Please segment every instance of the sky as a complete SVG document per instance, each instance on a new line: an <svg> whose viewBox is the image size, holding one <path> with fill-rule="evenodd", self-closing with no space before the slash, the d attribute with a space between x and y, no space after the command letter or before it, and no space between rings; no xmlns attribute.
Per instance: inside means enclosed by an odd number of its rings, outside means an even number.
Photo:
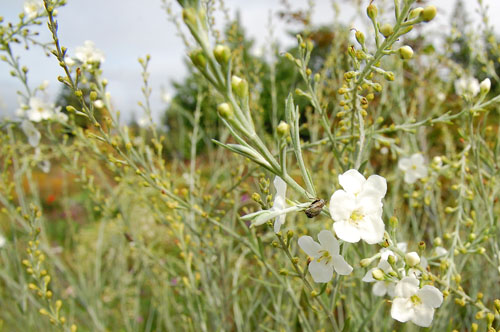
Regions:
<svg viewBox="0 0 500 332"><path fill-rule="evenodd" d="M185 65L186 49L173 23L169 20L160 0L68 0L68 4L59 10L59 34L62 45L68 47L70 56L75 47L82 45L85 40L91 40L104 52L106 59L102 65L103 75L109 82L108 90L111 94L114 107L122 113L125 120L142 117L137 102L142 100L141 87L142 83L140 66L136 59L151 54L150 71L150 84L153 89L151 98L154 118L159 119L165 107L161 97L163 92L172 93L171 81L181 81L187 71ZM277 12L283 8L281 0L224 0L225 5L229 8L230 15L235 15L238 10L244 26L249 36L256 40L256 51L262 50L269 40L269 16L273 23L273 34L283 49L294 44L295 40L285 33L292 27L277 19ZM62 73L54 57L47 57L41 49L35 47L27 51L20 47L14 50L21 58L21 63L29 68L28 76L31 87L36 87L46 80L50 82L47 92L41 97L54 101L61 86L56 77ZM316 0L313 21L318 24L326 24L333 21L334 17L332 3L337 3L341 10L340 20L347 24L358 27L366 22L353 19L357 17L355 9L346 3L355 2L350 0ZM9 67L0 61L0 116L11 114L19 107L16 91L22 89L21 83L9 75ZM429 30L443 32L456 0L431 0L427 3L436 4L441 18L429 24ZM0 0L0 14L6 22L16 22L17 15L23 11L23 0ZM483 0L489 7L490 18L500 14L500 0ZM477 0L465 0L472 18L477 17ZM288 0L294 9L307 8L307 0ZM42 40L49 41L50 37L44 24L38 28ZM500 32L500 22L492 20L497 31ZM179 12L179 6L173 4L174 12ZM217 24L221 24L222 18L219 14ZM370 0L360 0L364 3L368 4Z"/></svg>

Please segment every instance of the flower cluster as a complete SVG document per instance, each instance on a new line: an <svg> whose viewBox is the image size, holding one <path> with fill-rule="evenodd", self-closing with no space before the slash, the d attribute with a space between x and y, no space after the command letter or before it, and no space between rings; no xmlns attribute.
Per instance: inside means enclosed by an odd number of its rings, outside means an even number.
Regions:
<svg viewBox="0 0 500 332"><path fill-rule="evenodd" d="M39 98L35 97L31 97L29 100L27 105L22 104L20 109L17 110L17 116L24 117L33 122L40 122L44 120L55 120L61 122L65 122L67 119L67 115L61 112L61 108L54 105L54 104L46 102Z"/></svg>
<svg viewBox="0 0 500 332"><path fill-rule="evenodd" d="M363 240L370 245L384 241L385 225L382 219L383 199L387 191L387 180L379 175L372 175L366 179L358 170L351 169L338 176L339 183L342 188L334 192L330 199L329 210L333 223L334 233L329 230L319 231L317 243L311 236L305 235L298 238L298 246L309 256L308 270L315 283L329 283L335 273L348 276L354 268L346 262L340 251L340 244L334 234L343 241L353 243ZM372 258L362 260L361 265L366 266L376 259L379 259L377 266L368 270L361 281L373 283L373 294L377 296L389 296L392 300L391 317L401 322L411 321L419 326L426 327L433 321L434 309L440 306L443 300L443 294L432 285L424 285L421 277L428 265L427 260L415 252L407 252L407 243L398 243L394 249L384 248ZM306 210L306 203L287 207L286 200L287 183L277 175L273 183L276 191L272 208L247 215L243 218L253 218L253 226L259 225L274 218L274 231L278 233L285 221L286 213ZM397 165L405 174L405 182L412 183L427 176L427 170L423 156L417 153L408 158L402 158ZM446 254L446 250L442 248L436 248L436 255Z"/></svg>

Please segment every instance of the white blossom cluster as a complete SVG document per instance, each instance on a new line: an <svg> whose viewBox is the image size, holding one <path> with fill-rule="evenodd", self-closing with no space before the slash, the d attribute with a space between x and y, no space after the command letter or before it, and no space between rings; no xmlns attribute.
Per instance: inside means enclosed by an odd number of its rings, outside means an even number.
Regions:
<svg viewBox="0 0 500 332"><path fill-rule="evenodd" d="M335 191L330 198L329 209L330 215L333 220L333 230L321 230L317 236L318 242L310 236L301 236L298 240L298 245L309 257L308 271L315 282L326 283L331 281L335 272L340 275L348 275L354 270L341 254L339 240L349 243L356 243L362 240L370 245L384 242L385 226L382 218L383 206L383 199L387 191L387 180L379 175L372 175L366 179L358 170L351 169L338 176L341 189ZM374 283L373 292L375 296L389 296L392 300L391 314L392 318L401 322L410 322L423 327L431 326L434 310L443 303L443 295L437 288L424 282L422 278L423 271L427 268L427 260L416 252L407 252L407 243L399 243L396 248L399 254L385 247L368 262L379 259L377 266L366 273L361 281ZM285 222L286 213L304 210L308 205L297 205L287 206L286 201L287 184L277 175L273 182L276 191L272 208L247 215L243 218L253 219L252 226L258 226L274 218L274 231L278 233ZM407 158L401 158L398 165L399 169L404 172L404 181L410 184L427 177L427 168L423 156L417 153ZM447 253L445 249L437 247L436 252L440 255Z"/></svg>

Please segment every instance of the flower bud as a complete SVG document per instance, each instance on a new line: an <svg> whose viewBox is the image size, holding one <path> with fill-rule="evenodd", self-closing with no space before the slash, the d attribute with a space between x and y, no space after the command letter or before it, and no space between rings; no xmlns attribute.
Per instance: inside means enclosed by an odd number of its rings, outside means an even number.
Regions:
<svg viewBox="0 0 500 332"><path fill-rule="evenodd" d="M411 267L418 265L420 263L420 259L419 255L415 252L410 252L405 255L405 260L407 264Z"/></svg>
<svg viewBox="0 0 500 332"><path fill-rule="evenodd" d="M359 44L364 45L365 41L365 37L363 33L362 32L358 30L358 32L357 30L355 34L356 40L357 40Z"/></svg>
<svg viewBox="0 0 500 332"><path fill-rule="evenodd" d="M376 280L380 280L378 281L384 280L384 272L380 269L377 268L372 271L372 277Z"/></svg>
<svg viewBox="0 0 500 332"><path fill-rule="evenodd" d="M95 101L96 100L98 96L96 91L91 91L89 96L91 101Z"/></svg>
<svg viewBox="0 0 500 332"><path fill-rule="evenodd" d="M437 14L437 10L435 6L431 5L426 7L425 7L421 13L420 16L423 20L423 21L428 22L432 20L436 15Z"/></svg>
<svg viewBox="0 0 500 332"><path fill-rule="evenodd" d="M231 118L233 115L234 114L232 109L230 105L227 103L223 103L218 105L217 110L221 116L225 119Z"/></svg>
<svg viewBox="0 0 500 332"><path fill-rule="evenodd" d="M365 267L371 264L372 260L373 259L367 258L365 258L360 261L360 265L361 267Z"/></svg>
<svg viewBox="0 0 500 332"><path fill-rule="evenodd" d="M496 310L500 312L500 299L496 299L495 298L494 303Z"/></svg>
<svg viewBox="0 0 500 332"><path fill-rule="evenodd" d="M194 8L187 8L182 11L182 17L185 23L192 26L196 25L196 12Z"/></svg>
<svg viewBox="0 0 500 332"><path fill-rule="evenodd" d="M410 12L409 18L412 19L420 16L422 12L424 9L422 7L418 7L414 9Z"/></svg>
<svg viewBox="0 0 500 332"><path fill-rule="evenodd" d="M231 84L233 92L239 97L242 98L246 97L248 93L248 84L246 80L234 75L233 75L231 80Z"/></svg>
<svg viewBox="0 0 500 332"><path fill-rule="evenodd" d="M407 60L412 58L414 53L411 47L406 45L399 49L399 54L402 59Z"/></svg>
<svg viewBox="0 0 500 332"><path fill-rule="evenodd" d="M480 85L480 90L482 94L485 94L489 92L491 87L491 82L489 78L487 78L481 82Z"/></svg>
<svg viewBox="0 0 500 332"><path fill-rule="evenodd" d="M376 6L374 4L370 4L367 8L367 13L368 17L372 19L372 20L376 18L378 14L378 10Z"/></svg>
<svg viewBox="0 0 500 332"><path fill-rule="evenodd" d="M290 129L290 125L283 121L281 121L277 127L277 132L280 137L286 137L289 135Z"/></svg>
<svg viewBox="0 0 500 332"><path fill-rule="evenodd" d="M226 64L229 60L231 56L231 51L228 46L224 45L216 45L216 46L213 51L215 57L219 64Z"/></svg>
<svg viewBox="0 0 500 332"><path fill-rule="evenodd" d="M206 60L204 55L201 49L197 50L196 50L190 53L189 56L194 65L200 68L204 68L206 65Z"/></svg>
<svg viewBox="0 0 500 332"><path fill-rule="evenodd" d="M385 23L380 27L380 31L383 36L387 38L388 37L393 34L393 28L391 24Z"/></svg>
<svg viewBox="0 0 500 332"><path fill-rule="evenodd" d="M395 76L393 72L386 72L384 75L385 79L389 81L393 81L395 80Z"/></svg>

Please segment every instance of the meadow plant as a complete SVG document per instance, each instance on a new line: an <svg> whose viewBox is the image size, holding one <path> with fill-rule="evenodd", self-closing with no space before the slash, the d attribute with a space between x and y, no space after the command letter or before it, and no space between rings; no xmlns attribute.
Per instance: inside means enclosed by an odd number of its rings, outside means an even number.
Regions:
<svg viewBox="0 0 500 332"><path fill-rule="evenodd" d="M285 12L282 16L301 17L304 29L296 35L296 46L281 54L270 30L267 55L248 56L249 48L238 35L237 19L231 19L223 1L179 0L177 4L164 0L163 5L187 47L190 69L196 80L191 109L168 114L179 126L166 130L152 120L149 54L139 59L144 100L137 103L143 113L137 125L126 125L113 105L103 73L105 54L90 40L71 51L59 35L58 8L66 4L64 0L27 1L17 23L0 22L0 57L11 69L10 75L23 84L16 118L0 122L0 285L0 330L17 331L417 331L421 326L433 331L498 331L500 326L499 127L500 92L498 75L500 47L489 25L487 8L478 0L483 29L477 37L484 41L467 63L447 55L458 38L448 37L440 45L426 36L439 13L432 1L419 8L416 0L359 1L358 14L368 24L349 30L335 21L326 47L322 46L310 16L314 3L304 12ZM56 77L72 98L63 105L42 98L45 82L34 88L15 45L49 53L61 68ZM181 89L173 98L164 93L165 102L180 111ZM215 29L219 9L228 27L224 33ZM52 40L42 42L36 30L46 25ZM293 81L281 81L276 73L286 67ZM183 135L188 138L187 149L170 143Z"/></svg>

